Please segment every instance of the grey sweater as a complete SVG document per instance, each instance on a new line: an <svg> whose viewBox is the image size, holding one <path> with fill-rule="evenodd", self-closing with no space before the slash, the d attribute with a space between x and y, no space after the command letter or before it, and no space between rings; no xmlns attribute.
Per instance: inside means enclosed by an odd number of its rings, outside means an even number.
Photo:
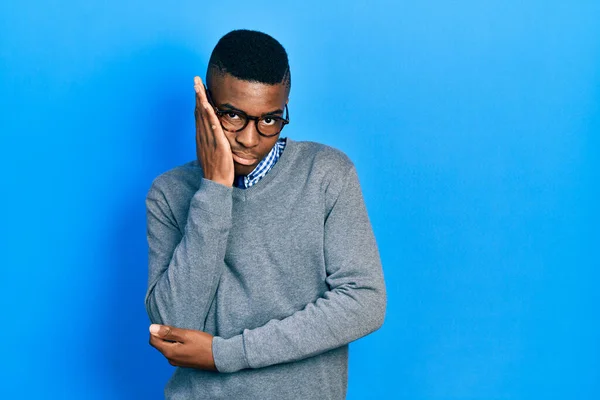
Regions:
<svg viewBox="0 0 600 400"><path fill-rule="evenodd" d="M378 329L383 324L386 306L386 292L378 249L364 203L355 167L346 155L337 149L319 143L288 140L285 151L270 172L255 185L247 189L225 186L204 178L198 162L192 161L163 173L154 180L146 198L149 253L148 288L144 301L151 322L183 328L201 330L214 335L212 346L215 364L219 372L177 367L165 389L166 399L344 399L347 391L348 344Z"/></svg>

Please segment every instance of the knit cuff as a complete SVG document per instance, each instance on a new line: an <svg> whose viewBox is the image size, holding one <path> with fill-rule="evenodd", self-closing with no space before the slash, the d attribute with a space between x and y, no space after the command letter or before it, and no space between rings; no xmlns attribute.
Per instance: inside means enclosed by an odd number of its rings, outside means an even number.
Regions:
<svg viewBox="0 0 600 400"><path fill-rule="evenodd" d="M227 216L231 216L232 210L232 196L233 188L205 178L201 178L201 184L194 197L197 202L198 207L212 214Z"/></svg>
<svg viewBox="0 0 600 400"><path fill-rule="evenodd" d="M243 369L250 368L245 354L243 334L240 334L228 339L221 338L223 337L214 336L212 342L212 348L215 365L219 372L226 373L236 372Z"/></svg>

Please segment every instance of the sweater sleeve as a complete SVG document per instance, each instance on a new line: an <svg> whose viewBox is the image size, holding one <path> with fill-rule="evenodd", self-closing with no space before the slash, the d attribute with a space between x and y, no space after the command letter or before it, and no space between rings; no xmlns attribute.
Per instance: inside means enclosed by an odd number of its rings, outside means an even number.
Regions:
<svg viewBox="0 0 600 400"><path fill-rule="evenodd" d="M353 166L346 176L341 190L325 221L324 250L327 280L330 289L314 302L308 304L302 309L283 319L272 319L262 326L252 329L244 329L242 333L230 338L214 337L212 344L215 365L220 372L234 372L246 368L258 368L280 363L292 362L316 355L347 344L380 328L384 321L387 299L380 257L363 198L356 171Z"/></svg>
<svg viewBox="0 0 600 400"><path fill-rule="evenodd" d="M159 185L154 182L146 197L147 217L148 262L148 287L145 298L145 308L152 323L164 324L186 329L204 330L205 321L223 269L227 240L232 218L232 189L201 177L201 185L191 198L186 226L182 230L177 225L165 196Z"/></svg>

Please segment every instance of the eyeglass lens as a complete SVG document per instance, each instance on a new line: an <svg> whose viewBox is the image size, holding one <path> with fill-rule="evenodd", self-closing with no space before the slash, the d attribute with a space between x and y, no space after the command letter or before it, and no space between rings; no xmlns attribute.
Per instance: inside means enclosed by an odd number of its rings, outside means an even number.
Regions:
<svg viewBox="0 0 600 400"><path fill-rule="evenodd" d="M223 125L226 130L236 131L241 129L247 124L247 119L245 115L236 111L232 110L224 113L219 117ZM282 130L284 124L282 119L266 116L259 120L257 125L260 133L267 135L275 134Z"/></svg>

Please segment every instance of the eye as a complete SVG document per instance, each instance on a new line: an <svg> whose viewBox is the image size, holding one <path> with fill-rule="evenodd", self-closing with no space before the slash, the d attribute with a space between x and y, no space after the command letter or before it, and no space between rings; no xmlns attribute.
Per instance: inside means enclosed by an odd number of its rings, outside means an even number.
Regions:
<svg viewBox="0 0 600 400"><path fill-rule="evenodd" d="M234 119L239 118L238 114L234 112L229 112L226 114L229 119Z"/></svg>
<svg viewBox="0 0 600 400"><path fill-rule="evenodd" d="M262 123L266 125L271 125L275 124L276 120L274 118L270 117L265 117L262 119Z"/></svg>

